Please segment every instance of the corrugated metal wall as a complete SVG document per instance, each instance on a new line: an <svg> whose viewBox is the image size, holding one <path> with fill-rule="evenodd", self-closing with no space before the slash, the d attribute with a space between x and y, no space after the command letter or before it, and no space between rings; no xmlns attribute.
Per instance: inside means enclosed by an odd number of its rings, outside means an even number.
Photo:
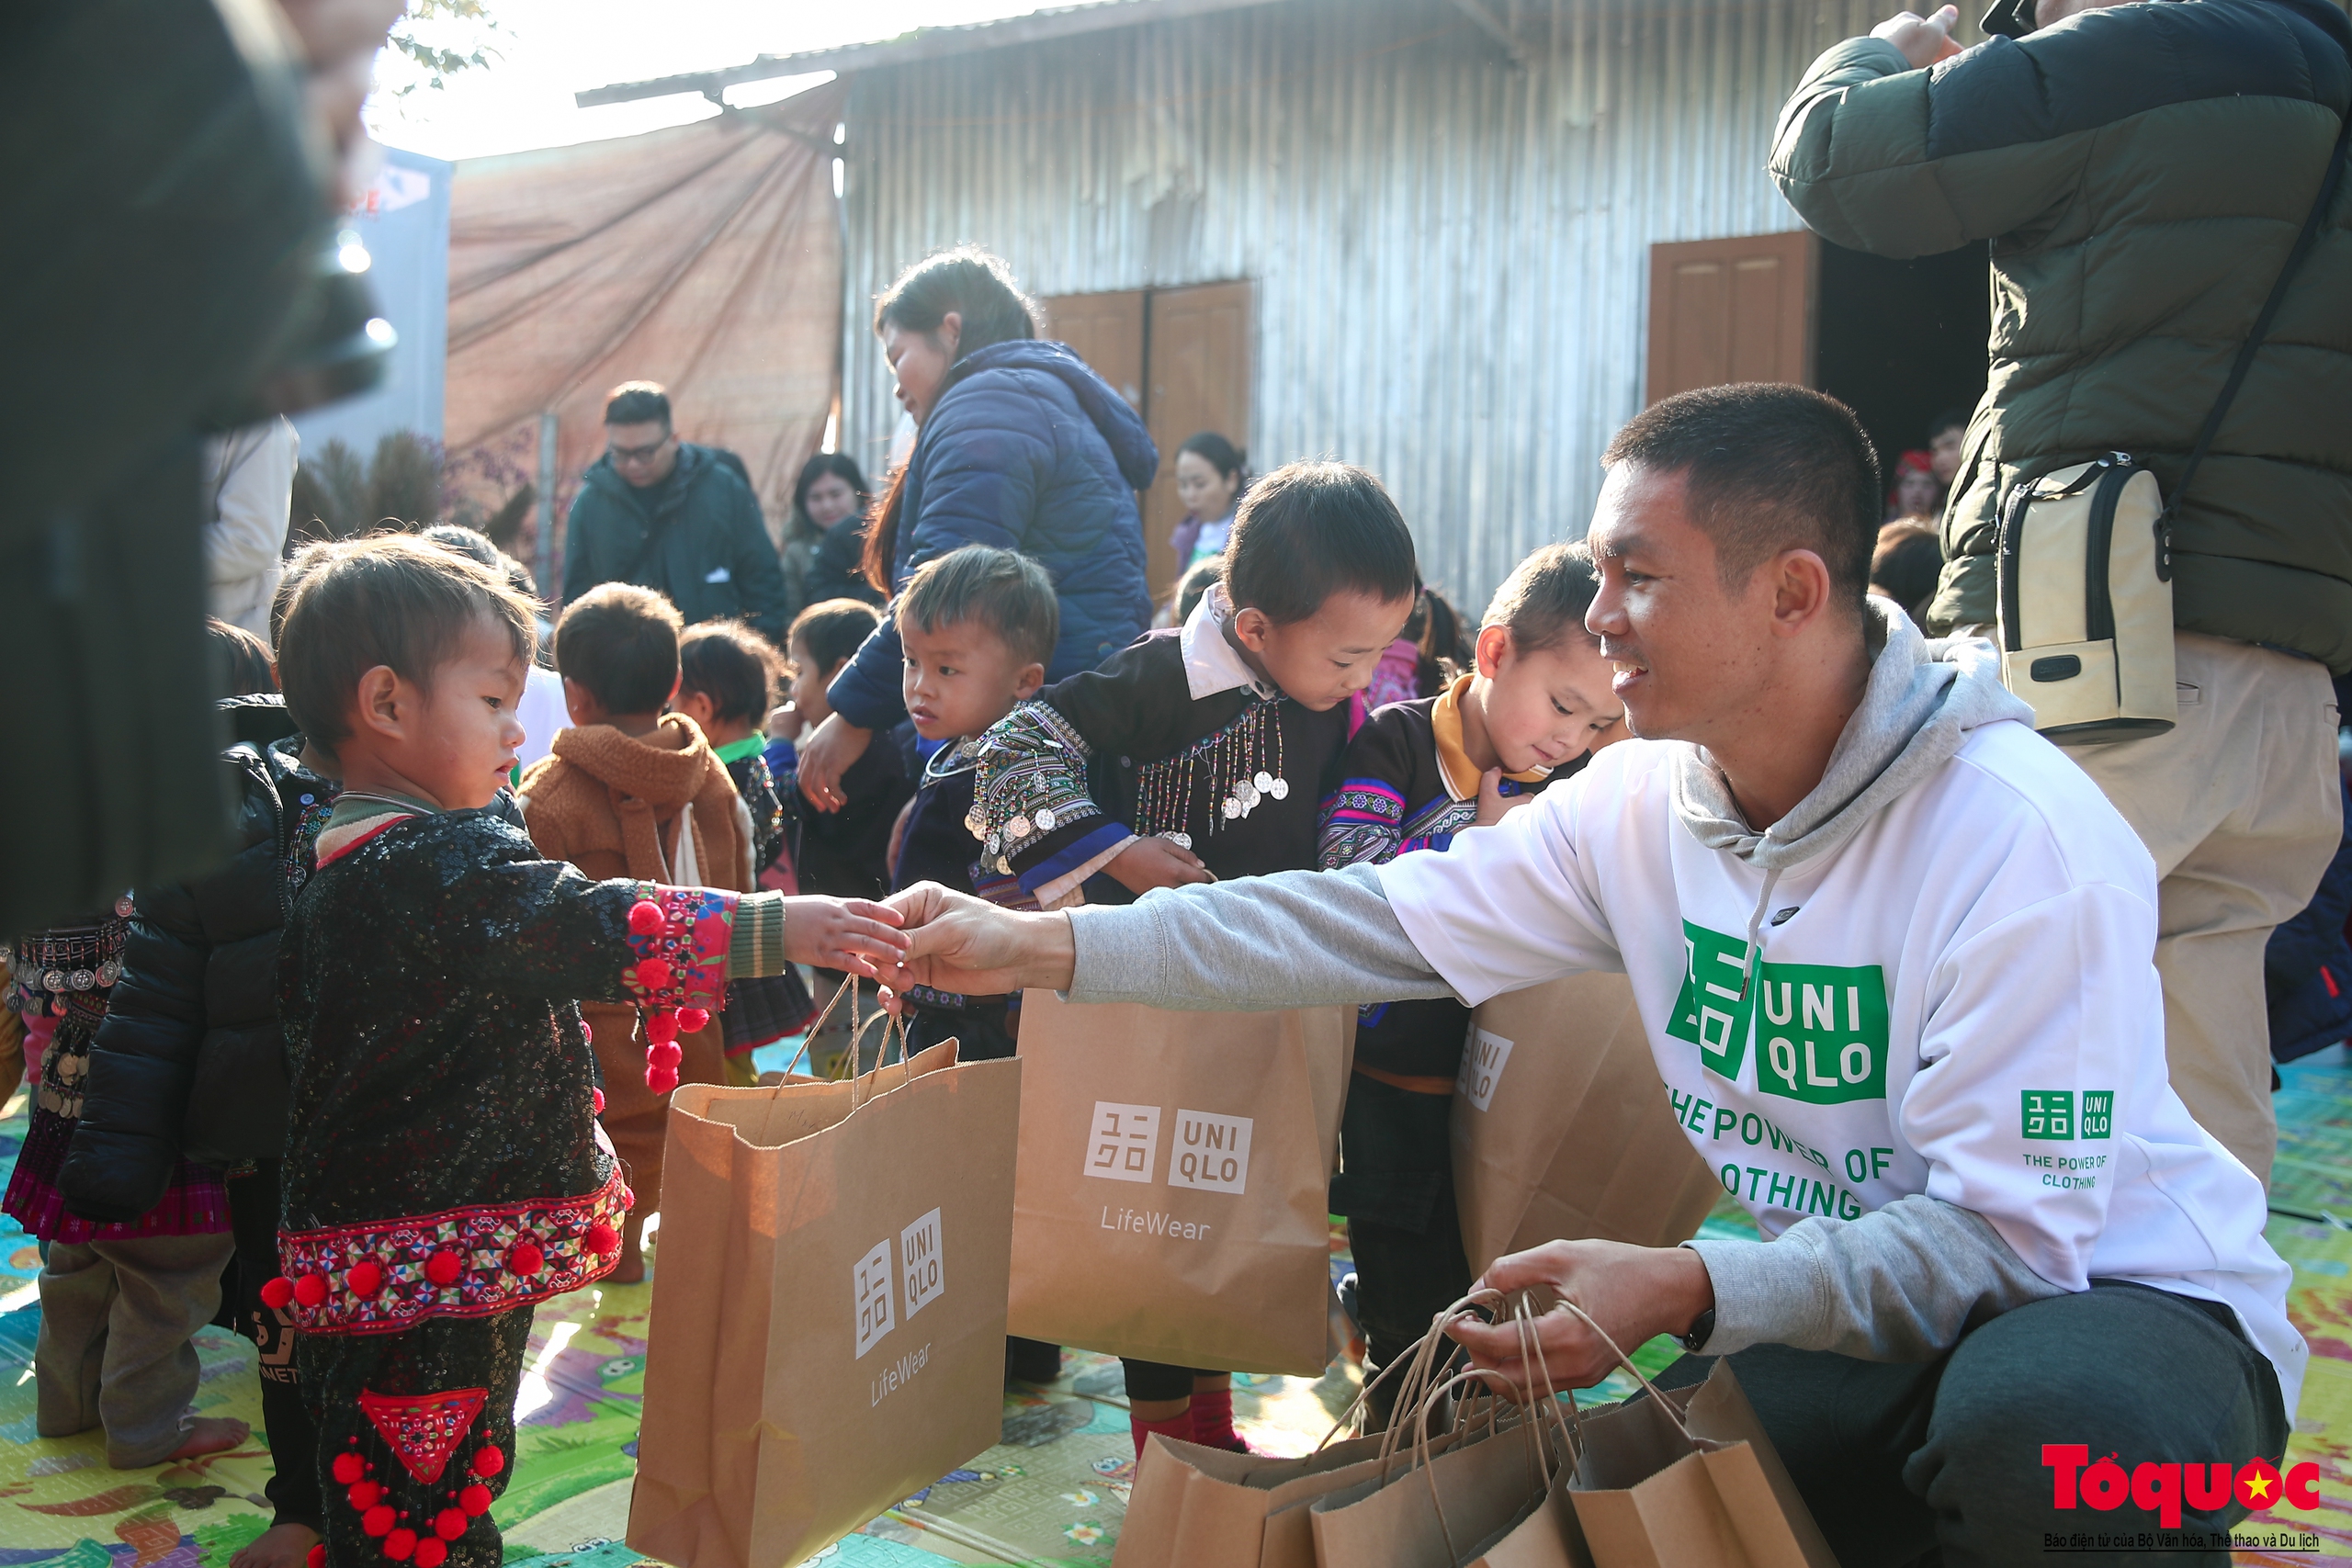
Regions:
<svg viewBox="0 0 2352 1568"><path fill-rule="evenodd" d="M1444 0L1288 0L1285 4L869 73L854 82L849 113L843 448L878 472L897 415L889 376L866 325L873 296L909 261L965 240L996 250L1039 296L1246 278L1257 283L1256 401L1249 448L1259 468L1301 456L1338 456L1380 473L1415 529L1426 574L1476 615L1495 584L1536 544L1583 534L1608 434L1640 406L1649 244L1798 227L1762 170L1776 110L1819 51L1880 19L1881 0L1513 0L1526 65Z"/></svg>

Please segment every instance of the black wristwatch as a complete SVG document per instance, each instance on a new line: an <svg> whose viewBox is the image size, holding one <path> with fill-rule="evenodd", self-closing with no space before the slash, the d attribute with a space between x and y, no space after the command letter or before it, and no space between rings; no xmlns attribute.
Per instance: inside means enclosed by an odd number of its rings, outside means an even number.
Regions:
<svg viewBox="0 0 2352 1568"><path fill-rule="evenodd" d="M1701 1352L1711 1337L1716 1323L1716 1309L1711 1305L1698 1314L1688 1328L1679 1337L1679 1342L1686 1352L1694 1353Z"/></svg>

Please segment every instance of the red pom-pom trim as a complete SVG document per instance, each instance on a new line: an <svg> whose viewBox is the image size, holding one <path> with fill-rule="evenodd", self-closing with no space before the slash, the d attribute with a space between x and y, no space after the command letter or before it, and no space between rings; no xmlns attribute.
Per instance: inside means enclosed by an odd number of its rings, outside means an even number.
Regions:
<svg viewBox="0 0 2352 1568"><path fill-rule="evenodd" d="M544 1253L540 1247L530 1241L521 1241L509 1250L506 1260L509 1269L515 1275L527 1278L537 1275L545 1266Z"/></svg>
<svg viewBox="0 0 2352 1568"><path fill-rule="evenodd" d="M347 1502L356 1510L365 1512L382 1499L384 1489L380 1484L372 1481L361 1479L350 1484L346 1494Z"/></svg>
<svg viewBox="0 0 2352 1568"><path fill-rule="evenodd" d="M407 1562L418 1548L418 1538L413 1530L402 1528L391 1531L385 1540L383 1549L385 1555L395 1562Z"/></svg>
<svg viewBox="0 0 2352 1568"><path fill-rule="evenodd" d="M365 1511L361 1523L362 1530L371 1538L381 1538L391 1530L395 1518L394 1512L389 1505L379 1503Z"/></svg>
<svg viewBox="0 0 2352 1568"><path fill-rule="evenodd" d="M420 1540L415 1549L413 1559L416 1568L440 1568L447 1559L447 1548L440 1539L427 1538Z"/></svg>
<svg viewBox="0 0 2352 1568"><path fill-rule="evenodd" d="M631 907L628 915L628 929L635 935L651 935L661 932L666 927L666 918L661 905L650 900L640 900Z"/></svg>
<svg viewBox="0 0 2352 1568"><path fill-rule="evenodd" d="M470 1467L473 1473L479 1476L489 1477L498 1475L505 1466L505 1460L502 1450L494 1446L485 1446L475 1452Z"/></svg>
<svg viewBox="0 0 2352 1568"><path fill-rule="evenodd" d="M337 1455L333 1462L332 1472L336 1483L347 1486L363 1479L366 1466L356 1452L345 1452Z"/></svg>
<svg viewBox="0 0 2352 1568"><path fill-rule="evenodd" d="M605 1097L601 1088L592 1088L592 1110L594 1114L602 1115L605 1108L606 1101Z"/></svg>
<svg viewBox="0 0 2352 1568"><path fill-rule="evenodd" d="M319 1542L309 1549L305 1556L306 1568L324 1568L326 1561L326 1551L323 1542Z"/></svg>
<svg viewBox="0 0 2352 1568"><path fill-rule="evenodd" d="M649 1091L658 1095L668 1094L677 1087L680 1081L680 1077L676 1067L650 1066L644 1077Z"/></svg>
<svg viewBox="0 0 2352 1568"><path fill-rule="evenodd" d="M379 1263L371 1259L366 1259L349 1269L345 1274L345 1284L349 1291L363 1299L372 1298L379 1292L384 1284L384 1271Z"/></svg>
<svg viewBox="0 0 2352 1568"><path fill-rule="evenodd" d="M463 1534L469 1525L468 1516L458 1508L452 1507L441 1510L434 1521L434 1534L445 1540L454 1540Z"/></svg>
<svg viewBox="0 0 2352 1568"><path fill-rule="evenodd" d="M310 1273L300 1277L293 1281L293 1296L298 1303L306 1307L317 1307L324 1302L329 1292L329 1280L323 1273Z"/></svg>
<svg viewBox="0 0 2352 1568"><path fill-rule="evenodd" d="M654 1043L648 1048L646 1056L649 1066L668 1068L677 1067L683 1060L683 1048L673 1041Z"/></svg>
<svg viewBox="0 0 2352 1568"><path fill-rule="evenodd" d="M588 1250L599 1257L609 1257L620 1250L621 1239L616 1229L609 1224L600 1221L592 1224L586 1232L583 1240Z"/></svg>
<svg viewBox="0 0 2352 1568"><path fill-rule="evenodd" d="M638 982L648 988L658 988L667 985L672 976L672 967L667 961L656 957L640 961L635 967L635 976Z"/></svg>
<svg viewBox="0 0 2352 1568"><path fill-rule="evenodd" d="M593 1026L583 1020L581 1026L583 1043L593 1043L594 1036Z"/></svg>
<svg viewBox="0 0 2352 1568"><path fill-rule="evenodd" d="M424 1273L429 1281L437 1286L447 1287L454 1283L463 1271L463 1261L457 1253L447 1248L436 1251L428 1258L424 1266Z"/></svg>
<svg viewBox="0 0 2352 1568"><path fill-rule="evenodd" d="M468 1516L477 1517L488 1511L492 1502L492 1495L486 1486L476 1483L468 1485L458 1495L458 1506Z"/></svg>
<svg viewBox="0 0 2352 1568"><path fill-rule="evenodd" d="M281 1311L295 1300L295 1285L291 1279L280 1275L266 1281L260 1288L258 1294L264 1304L274 1311Z"/></svg>
<svg viewBox="0 0 2352 1568"><path fill-rule="evenodd" d="M677 1009L676 1015L679 1028L682 1032L689 1033L700 1032L708 1024L710 1016L707 1009L694 1007Z"/></svg>
<svg viewBox="0 0 2352 1568"><path fill-rule="evenodd" d="M674 1042L679 1032L679 1015L672 1010L658 1009L646 1012L644 1019L644 1031L648 1040L658 1044Z"/></svg>

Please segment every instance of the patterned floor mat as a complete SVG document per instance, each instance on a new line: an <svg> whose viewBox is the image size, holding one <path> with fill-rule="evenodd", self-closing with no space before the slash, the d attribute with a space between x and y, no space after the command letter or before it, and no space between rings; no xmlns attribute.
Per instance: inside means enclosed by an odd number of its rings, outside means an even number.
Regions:
<svg viewBox="0 0 2352 1568"><path fill-rule="evenodd" d="M98 1433L51 1441L35 1436L32 1359L38 1329L38 1251L13 1222L0 1217L0 1568L219 1568L266 1527L269 1461L249 1345L218 1329L197 1337L203 1371L196 1404L201 1414L239 1416L256 1427L253 1441L200 1461L137 1472L108 1470ZM1117 1361L1073 1353L1050 1389L1007 1396L1000 1443L811 1561L830 1568L937 1568L940 1563L1074 1566L1109 1562L1118 1538L1133 1463ZM650 1286L585 1290L547 1303L537 1315L519 1410L517 1480L495 1510L516 1568L631 1568L642 1560L622 1545L633 1472ZM2319 1461L2324 1508L2295 1520L2322 1538L2319 1553L2240 1551L2239 1563L2283 1564L2352 1558L2352 1066L2339 1047L2284 1069L2279 1165L2269 1235L2296 1269L2290 1308L2314 1352L2289 1460ZM1254 1447L1279 1453L1309 1450L1361 1386L1358 1368L1343 1359L1321 1379L1237 1377L1236 1420ZM21 1095L0 1121L0 1181L12 1167L26 1128ZM1744 1215L1725 1202L1706 1223L1711 1235L1754 1235ZM1655 1372L1679 1352L1662 1338L1637 1350L1635 1363ZM1632 1382L1622 1375L1587 1398L1615 1397ZM1334 1275L1346 1269L1343 1237L1334 1234Z"/></svg>

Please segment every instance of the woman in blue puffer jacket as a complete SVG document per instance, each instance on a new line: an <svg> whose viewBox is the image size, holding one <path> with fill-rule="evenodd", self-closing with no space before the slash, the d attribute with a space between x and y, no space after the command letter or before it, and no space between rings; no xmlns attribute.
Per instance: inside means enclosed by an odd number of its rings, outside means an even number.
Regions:
<svg viewBox="0 0 2352 1568"><path fill-rule="evenodd" d="M974 248L956 248L911 266L877 302L874 327L897 378L897 395L921 431L914 450L892 479L867 534L865 569L877 586L894 593L922 563L970 543L1012 549L1035 559L1056 581L1062 627L1047 682L1091 669L1140 635L1151 615L1136 492L1152 483L1159 455L1141 418L1066 345L1035 339L1033 315L1002 261ZM894 621L888 616L827 690L832 713L799 750L800 790L821 810L841 808L840 775L865 752L873 734L902 720L901 648Z"/></svg>

